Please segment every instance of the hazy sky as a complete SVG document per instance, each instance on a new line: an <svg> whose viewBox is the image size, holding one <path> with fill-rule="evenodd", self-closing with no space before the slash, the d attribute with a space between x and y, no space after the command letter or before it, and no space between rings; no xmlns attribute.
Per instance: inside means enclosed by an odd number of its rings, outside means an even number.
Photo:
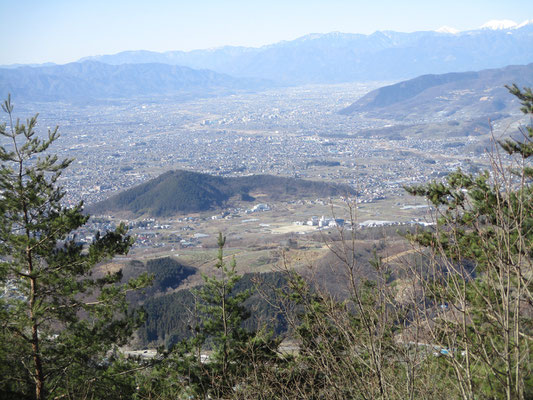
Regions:
<svg viewBox="0 0 533 400"><path fill-rule="evenodd" d="M291 40L309 33L323 33L335 31L370 34L377 30L392 30L406 32L421 30L433 30L446 25L462 30L473 29L492 19L509 19L519 22L533 18L533 0L267 0L261 1L247 0L53 0L0 0L1 32L0 64L53 62L60 63L75 61L84 56L115 53L120 51L145 49L154 51L187 50L228 45L259 46L285 40Z"/></svg>

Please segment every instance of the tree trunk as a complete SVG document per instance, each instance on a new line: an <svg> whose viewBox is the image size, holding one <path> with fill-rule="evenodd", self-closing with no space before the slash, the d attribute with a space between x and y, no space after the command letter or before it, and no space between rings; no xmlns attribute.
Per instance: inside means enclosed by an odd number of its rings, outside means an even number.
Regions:
<svg viewBox="0 0 533 400"><path fill-rule="evenodd" d="M35 370L34 375L36 400L44 400L44 376L41 357L39 347L38 326L36 318L34 314L33 309L35 301L36 280L33 276L31 279L30 306L30 313L32 336L31 344L32 346L32 352Z"/></svg>

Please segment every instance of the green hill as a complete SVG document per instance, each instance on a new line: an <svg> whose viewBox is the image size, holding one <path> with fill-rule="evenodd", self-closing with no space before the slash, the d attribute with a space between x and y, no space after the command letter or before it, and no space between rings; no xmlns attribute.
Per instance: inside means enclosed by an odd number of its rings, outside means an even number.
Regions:
<svg viewBox="0 0 533 400"><path fill-rule="evenodd" d="M279 201L310 197L322 197L335 196L355 193L353 189L344 186L306 180L265 175L257 175L242 177L223 177L180 170L167 172L154 179L118 194L87 209L90 213L96 213L126 211L154 216L166 216L181 213L197 212L229 206L239 201L255 201L253 194L262 193L261 201Z"/></svg>

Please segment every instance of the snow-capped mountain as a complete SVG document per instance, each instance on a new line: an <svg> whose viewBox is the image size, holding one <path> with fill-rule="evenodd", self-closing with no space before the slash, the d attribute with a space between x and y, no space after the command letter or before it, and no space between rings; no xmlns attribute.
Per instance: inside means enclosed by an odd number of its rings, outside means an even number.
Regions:
<svg viewBox="0 0 533 400"><path fill-rule="evenodd" d="M369 35L337 32L324 34L320 33L307 35L298 39L276 43L257 48L228 46L209 50L175 51L160 53L145 51L133 51L85 58L113 65L129 64L158 63L185 66L195 69L206 69L240 78L260 78L280 84L329 83L353 81L408 79L420 75L499 68L508 65L527 64L533 62L533 21L529 20L520 24L505 21L488 21L483 28L458 32L455 28L443 27L438 31L423 31L408 33L389 31L378 31Z"/></svg>
<svg viewBox="0 0 533 400"><path fill-rule="evenodd" d="M519 24L511 20L490 20L481 26L480 29L499 30L504 30L519 29L525 26L533 23L533 20L527 20Z"/></svg>
<svg viewBox="0 0 533 400"><path fill-rule="evenodd" d="M529 19L531 20L526 20L520 24L519 24L513 29L519 29L527 25L533 25L533 19Z"/></svg>
<svg viewBox="0 0 533 400"><path fill-rule="evenodd" d="M436 30L435 31L435 32L442 33L457 34L460 32L459 30L452 27L447 26L443 26Z"/></svg>
<svg viewBox="0 0 533 400"><path fill-rule="evenodd" d="M480 30L491 30L495 31L500 30L510 30L519 29L528 25L533 24L533 19L529 20L526 20L519 24L514 21L505 19L503 20L492 20L488 21L479 27ZM461 31L455 28L448 26L443 26L435 30L435 32L442 33L457 34L461 32Z"/></svg>
<svg viewBox="0 0 533 400"><path fill-rule="evenodd" d="M499 30L506 30L515 28L519 25L517 23L511 20L490 20L481 26L480 29Z"/></svg>

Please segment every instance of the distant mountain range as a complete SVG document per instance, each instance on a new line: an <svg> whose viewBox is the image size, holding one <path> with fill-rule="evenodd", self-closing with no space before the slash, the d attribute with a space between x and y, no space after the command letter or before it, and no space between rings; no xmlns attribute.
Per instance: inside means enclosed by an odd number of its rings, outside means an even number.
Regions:
<svg viewBox="0 0 533 400"><path fill-rule="evenodd" d="M255 89L264 87L265 83L255 79L235 78L208 70L197 70L187 67L156 63L113 65L92 61L59 65L0 69L0 94L5 97L10 92L16 100L47 101L89 101L93 99L114 99L149 96L165 96L183 98L230 93L241 90Z"/></svg>
<svg viewBox="0 0 533 400"><path fill-rule="evenodd" d="M420 75L479 70L533 62L533 21L518 25L507 21L492 21L483 29L461 32L445 27L437 31L402 33L389 31L377 32L370 35L337 33L311 34L292 41L286 41L258 48L236 47L224 47L216 49L158 53L147 51L129 51L116 54L87 57L78 62L63 65L9 66L0 69L0 96L5 97L9 92L17 100L50 101L90 101L94 99L115 99L145 96L165 96L180 99L226 94L244 90L254 91L273 86L360 81L409 79Z"/></svg>
<svg viewBox="0 0 533 400"><path fill-rule="evenodd" d="M167 172L154 179L118 194L89 208L90 213L114 212L127 211L137 214L145 214L153 216L166 216L175 214L205 211L231 205L239 201L251 202L255 200L254 195L261 194L261 201L292 200L300 198L337 196L355 194L352 189L345 186L293 178L288 178L266 175L257 175L242 177L224 177L179 170Z"/></svg>
<svg viewBox="0 0 533 400"><path fill-rule="evenodd" d="M161 53L146 51L127 51L116 54L88 57L82 60L91 60L116 65L124 64L157 63L187 66L193 68L208 69L238 77L250 77L261 78L284 84L329 83L352 81L387 80L407 79L420 75L486 69L533 62L533 22L529 21L519 25L504 21L492 21L482 29L460 32L447 27L437 31L403 33L390 31L376 32L370 35L338 33L312 34L290 41L285 41L257 48L239 47L225 47L214 49L188 51L172 51Z"/></svg>
<svg viewBox="0 0 533 400"><path fill-rule="evenodd" d="M450 73L439 75L425 75L395 84L377 89L367 94L345 109L341 110L341 114L350 115L358 113L368 113L378 117L394 118L396 117L404 119L409 116L420 115L418 116L439 114L448 117L459 112L463 115L470 115L478 117L489 114L506 112L517 109L515 97L510 95L504 86L514 83L520 86L533 86L533 63L523 66L510 66L498 69L483 70L478 72Z"/></svg>

